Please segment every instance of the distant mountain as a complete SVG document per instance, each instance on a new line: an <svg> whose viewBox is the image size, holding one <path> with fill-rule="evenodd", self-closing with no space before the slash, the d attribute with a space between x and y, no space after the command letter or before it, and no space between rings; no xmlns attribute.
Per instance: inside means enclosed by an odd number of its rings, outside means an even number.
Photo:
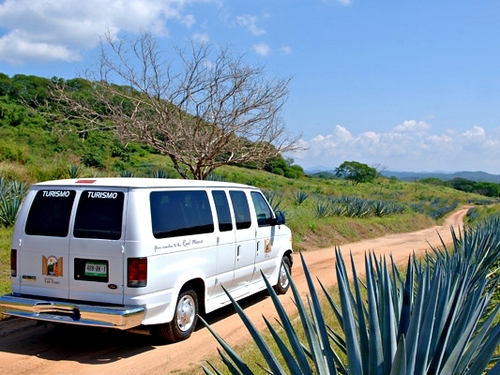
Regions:
<svg viewBox="0 0 500 375"><path fill-rule="evenodd" d="M465 178L465 179L477 182L489 182L500 183L500 175L495 175L480 171L470 172L472 171L464 171L451 173L441 172L403 172L389 171L385 171L381 174L386 177L394 177L400 180L405 181L413 181L422 179L427 178L437 178L441 180L446 181L451 180L455 178Z"/></svg>
<svg viewBox="0 0 500 375"><path fill-rule="evenodd" d="M473 172L469 171L453 172L455 173L434 171L435 172L412 172L390 171L384 171L380 174L385 177L393 177L403 181L414 181L427 178L437 178L441 180L446 181L456 178L465 178L465 179L477 182L489 182L500 183L500 175L495 175L480 171ZM334 171L326 167L316 167L305 171L307 175L323 178L335 178Z"/></svg>

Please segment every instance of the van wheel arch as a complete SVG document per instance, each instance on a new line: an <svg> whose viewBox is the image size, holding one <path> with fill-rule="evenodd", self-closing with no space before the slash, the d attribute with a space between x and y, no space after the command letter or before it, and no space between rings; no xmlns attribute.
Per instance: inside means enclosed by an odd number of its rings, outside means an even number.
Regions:
<svg viewBox="0 0 500 375"><path fill-rule="evenodd" d="M173 319L169 322L161 324L157 327L156 332L161 338L171 342L176 342L184 340L190 337L196 326L198 315L198 299L195 291L191 289L187 289L180 292L177 300Z"/></svg>
<svg viewBox="0 0 500 375"><path fill-rule="evenodd" d="M184 285L181 289L177 298L174 311L174 315L171 321L166 323L161 324L156 327L155 333L163 339L172 342L182 341L190 337L196 327L198 319L198 315L204 313L204 282L199 278L198 280L192 280Z"/></svg>

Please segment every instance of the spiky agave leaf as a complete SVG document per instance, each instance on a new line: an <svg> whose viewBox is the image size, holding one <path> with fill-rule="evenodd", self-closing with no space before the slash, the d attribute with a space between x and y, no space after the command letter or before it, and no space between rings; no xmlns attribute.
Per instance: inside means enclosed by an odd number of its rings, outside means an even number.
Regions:
<svg viewBox="0 0 500 375"><path fill-rule="evenodd" d="M271 370L273 374L281 374L285 375L285 373L281 367L278 360L265 341L259 332L244 312L240 305L236 302L227 290L223 287L222 287L224 291L230 299L236 311L242 320L265 359ZM224 350L229 353L235 353L228 345L224 346ZM240 369L240 364L245 364L238 361L237 365ZM205 325L209 328L206 321L202 320ZM211 328L210 330L214 335L215 333ZM218 339L219 342L224 341Z"/></svg>
<svg viewBox="0 0 500 375"><path fill-rule="evenodd" d="M248 366L234 350L219 336L203 318L202 316L198 316L198 318L212 334L219 343L230 358L232 362L228 360L226 356L221 352L219 351L221 358L226 365L230 370L232 374L236 374L251 375L252 372ZM234 367L232 363L234 363L236 367ZM213 367L211 363L208 364Z"/></svg>

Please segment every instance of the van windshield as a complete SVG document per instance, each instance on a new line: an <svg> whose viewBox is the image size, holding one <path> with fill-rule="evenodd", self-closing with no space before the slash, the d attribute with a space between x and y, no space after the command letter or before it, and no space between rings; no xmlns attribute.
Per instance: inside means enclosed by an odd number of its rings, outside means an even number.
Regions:
<svg viewBox="0 0 500 375"><path fill-rule="evenodd" d="M206 191L158 191L150 193L150 199L152 226L153 234L155 238L161 238L208 233L214 232L214 225L213 218Z"/></svg>

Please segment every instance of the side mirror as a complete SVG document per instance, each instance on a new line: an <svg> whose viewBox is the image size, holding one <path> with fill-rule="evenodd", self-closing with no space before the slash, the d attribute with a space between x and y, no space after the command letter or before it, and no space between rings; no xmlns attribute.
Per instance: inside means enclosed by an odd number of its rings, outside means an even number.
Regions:
<svg viewBox="0 0 500 375"><path fill-rule="evenodd" d="M276 225L281 225L285 224L285 216L283 212L281 211L277 211L275 212L276 218Z"/></svg>

